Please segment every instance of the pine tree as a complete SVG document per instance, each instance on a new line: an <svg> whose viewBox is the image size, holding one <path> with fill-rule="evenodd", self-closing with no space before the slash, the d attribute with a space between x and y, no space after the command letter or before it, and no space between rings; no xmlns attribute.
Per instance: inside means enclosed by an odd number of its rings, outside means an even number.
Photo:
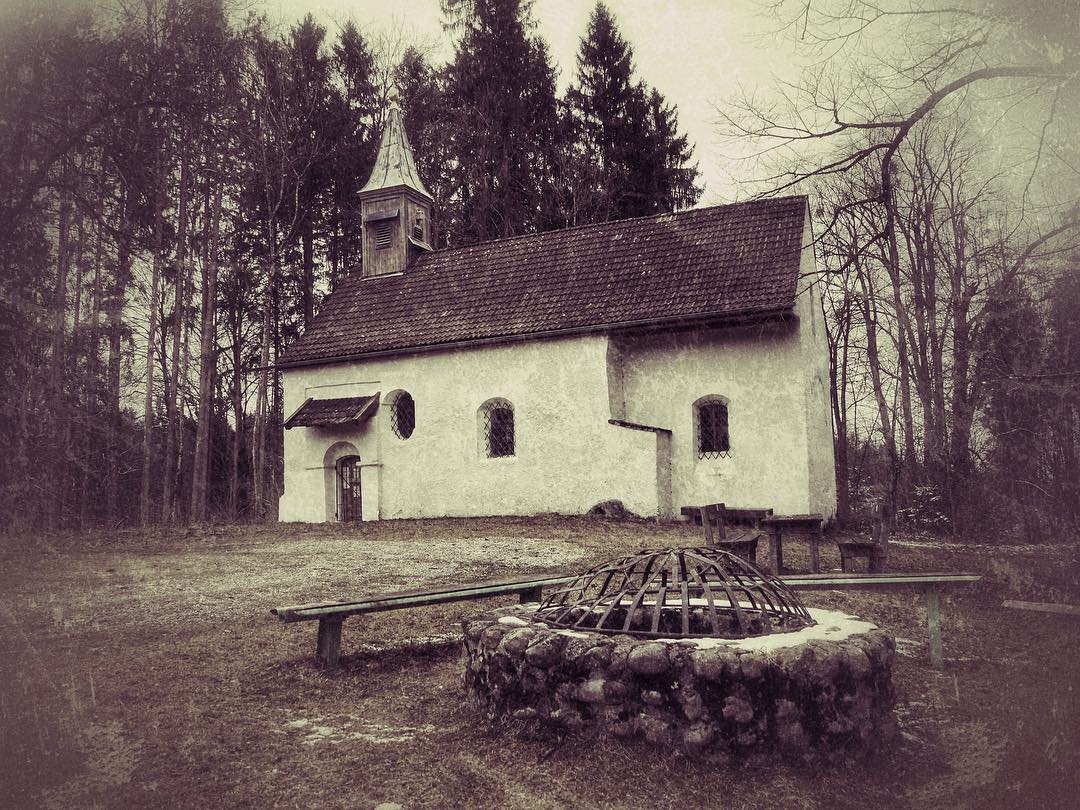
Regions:
<svg viewBox="0 0 1080 810"><path fill-rule="evenodd" d="M335 82L334 97L336 128L332 135L334 146L328 161L326 226L327 230L327 261L332 285L361 262L361 235L358 212L360 207L358 193L365 183L372 166L379 135L376 125L379 112L378 91L374 83L375 59L365 38L352 22L347 22L333 47L332 63Z"/></svg>
<svg viewBox="0 0 1080 810"><path fill-rule="evenodd" d="M686 138L677 132L677 111L666 104L660 92L634 80L633 50L620 34L607 7L601 2L595 6L578 54L576 82L568 89L566 99L566 128L570 136L563 172L571 180L564 192L565 202L573 206L569 217L574 223L595 222L665 212L694 205L701 193L694 184L698 169L689 165L693 155Z"/></svg>
<svg viewBox="0 0 1080 810"><path fill-rule="evenodd" d="M431 227L432 247L444 247L447 243L447 207L450 203L451 189L451 150L445 135L449 125L445 74L434 70L421 51L412 46L405 50L394 76L402 109L404 127L409 137L420 174L434 198Z"/></svg>
<svg viewBox="0 0 1080 810"><path fill-rule="evenodd" d="M454 167L453 196L448 213L454 240L475 241L547 229L553 225L545 201L553 196L552 182L555 166L558 126L554 71L544 42L530 33L534 25L529 15L529 4L514 0L465 0L443 3L450 25L461 31L454 58L447 71L447 99L452 112L450 139Z"/></svg>

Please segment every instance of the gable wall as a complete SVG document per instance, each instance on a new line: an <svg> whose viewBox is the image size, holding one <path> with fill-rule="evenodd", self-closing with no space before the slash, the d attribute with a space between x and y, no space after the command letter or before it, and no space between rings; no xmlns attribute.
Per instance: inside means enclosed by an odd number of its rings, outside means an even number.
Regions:
<svg viewBox="0 0 1080 810"><path fill-rule="evenodd" d="M804 409L807 416L808 478L809 484L809 512L822 514L832 517L836 515L837 502L831 397L827 339L817 286L817 269L812 250L805 250L800 271L800 287L803 291L797 300L796 312L799 318L805 404ZM812 234L808 215L804 231L804 245L812 245Z"/></svg>
<svg viewBox="0 0 1080 810"><path fill-rule="evenodd" d="M285 432L286 475L279 513L282 520L333 520L332 488L327 489L327 449L342 440L354 444L364 463L362 474L364 519L502 514L525 515L543 512L583 513L600 501L617 498L636 514L657 515L656 434L610 426L606 368L607 339L603 335L479 347L284 371L285 411L288 416L309 397L344 397L406 389L415 399L416 429L407 441L391 433L389 408L385 405L360 429L295 428ZM514 405L517 454L511 458L486 458L478 438L477 410L492 397L503 397Z"/></svg>
<svg viewBox="0 0 1080 810"><path fill-rule="evenodd" d="M797 326L790 324L770 324L736 329L698 329L677 333L618 338L624 408L628 420L671 429L671 486L674 507L722 502L734 507L772 507L779 513L809 512L807 449L802 379ZM698 460L694 439L693 404L706 395L720 395L728 401L730 458Z"/></svg>
<svg viewBox="0 0 1080 810"><path fill-rule="evenodd" d="M609 400L615 417L671 430L671 497L676 514L681 506L718 502L742 508L773 508L777 514L819 513L831 518L836 514L836 499L831 414L828 390L828 360L822 316L813 283L815 269L809 224L807 219L796 318L786 323L772 323L736 328L711 328L613 337L608 352ZM706 395L718 395L728 400L731 452L728 458L698 459L694 442L693 403Z"/></svg>

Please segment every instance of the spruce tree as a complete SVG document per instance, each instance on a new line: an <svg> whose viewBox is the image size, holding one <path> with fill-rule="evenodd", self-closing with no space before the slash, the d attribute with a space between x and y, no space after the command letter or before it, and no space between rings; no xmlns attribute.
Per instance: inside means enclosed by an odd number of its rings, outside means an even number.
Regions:
<svg viewBox="0 0 1080 810"><path fill-rule="evenodd" d="M360 207L358 194L370 174L381 133L376 125L380 111L379 93L375 85L375 57L361 31L350 21L345 24L333 49L332 66L335 79L332 100L336 115L337 127L329 160L327 230L327 258L332 286L361 263L361 233L358 214Z"/></svg>
<svg viewBox="0 0 1080 810"><path fill-rule="evenodd" d="M425 184L434 197L431 227L432 247L443 247L447 244L446 213L451 193L451 151L446 135L450 120L447 110L445 75L433 69L422 52L411 45L404 53L394 75L403 117L403 123L413 149L418 169Z"/></svg>
<svg viewBox="0 0 1080 810"><path fill-rule="evenodd" d="M578 53L576 82L567 91L566 103L567 125L571 138L563 164L572 179L569 193L573 205L572 220L576 222L595 222L671 211L695 204L701 192L694 184L697 172L686 137L677 132L677 111L666 103L659 92L634 79L633 50L619 32L607 7L600 1L594 9Z"/></svg>
<svg viewBox="0 0 1080 810"><path fill-rule="evenodd" d="M451 231L458 241L478 241L551 228L548 200L552 200L558 126L554 71L544 42L530 33L534 25L529 15L529 4L513 0L464 0L443 3L449 26L460 32L454 59L447 69L447 99L452 111L450 138L454 167L453 196L449 211Z"/></svg>

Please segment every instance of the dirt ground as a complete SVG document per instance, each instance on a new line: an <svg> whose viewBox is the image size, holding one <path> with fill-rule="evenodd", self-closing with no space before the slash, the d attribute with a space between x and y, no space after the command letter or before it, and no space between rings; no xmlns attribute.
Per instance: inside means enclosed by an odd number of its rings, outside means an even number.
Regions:
<svg viewBox="0 0 1080 810"><path fill-rule="evenodd" d="M1075 808L1080 804L1080 618L1002 608L1002 599L1080 603L1078 546L1031 547L992 542L967 547L929 538L898 537L891 550L894 571L980 571L985 580L943 598L946 668L929 668L924 600L916 592L805 593L808 605L845 609L874 621L898 639L897 686L901 739L890 751L870 759L809 768L759 760L721 766L656 754L651 748L571 737L556 746L517 727L491 727L463 702L458 655L459 619L499 603L491 600L355 617L345 623L343 667L329 672L312 663L315 623L281 625L268 611L273 606L444 583L583 569L593 561L643 548L693 543L697 532L689 526L581 518L542 517L525 519L398 521L356 526L265 526L0 539L0 807L373 807L387 801L406 808L925 807ZM787 564L807 570L805 548L784 544ZM839 568L833 545L824 553L824 568Z"/></svg>

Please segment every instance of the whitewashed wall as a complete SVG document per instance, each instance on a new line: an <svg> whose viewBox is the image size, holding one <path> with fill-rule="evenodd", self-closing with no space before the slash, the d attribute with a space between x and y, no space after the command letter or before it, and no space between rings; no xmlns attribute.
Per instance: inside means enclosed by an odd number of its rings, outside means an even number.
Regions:
<svg viewBox="0 0 1080 810"><path fill-rule="evenodd" d="M364 519L505 514L524 515L546 512L581 514L600 501L617 498L638 515L657 515L656 436L610 425L605 372L606 337L592 336L474 348L285 371L285 414L290 414L309 397L328 398L407 390L415 400L416 426L411 438L402 441L391 432L389 408L383 405L373 419L357 430L292 429L285 431L285 490L278 513L283 521L330 521L334 518L333 463L348 452L326 452L339 442L350 442L360 457ZM508 458L485 458L477 439L477 409L491 397L505 398L514 405L516 456Z"/></svg>
<svg viewBox="0 0 1080 810"><path fill-rule="evenodd" d="M827 338L816 284L817 272L813 251L808 247L804 249L800 273L800 287L802 291L797 301L796 313L799 318L805 404L808 458L808 511L834 518L837 510L837 501L832 413ZM808 216L804 231L803 245L812 246L813 237Z"/></svg>

